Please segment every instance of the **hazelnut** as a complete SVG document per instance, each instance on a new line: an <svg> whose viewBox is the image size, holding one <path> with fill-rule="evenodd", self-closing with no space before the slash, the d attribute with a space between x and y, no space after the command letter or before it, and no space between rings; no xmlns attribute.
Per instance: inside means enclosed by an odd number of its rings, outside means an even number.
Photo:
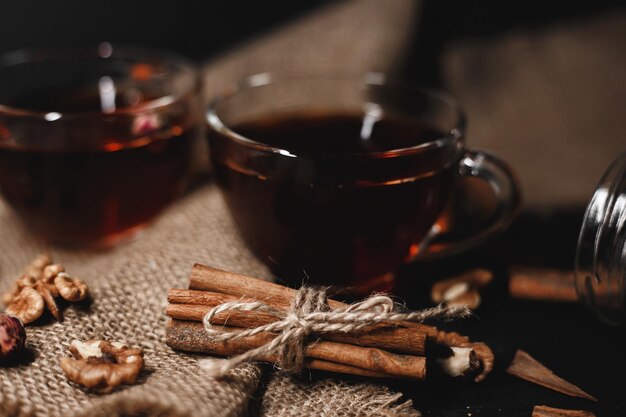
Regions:
<svg viewBox="0 0 626 417"><path fill-rule="evenodd" d="M93 340L85 342L74 340L69 349L74 358L65 357L60 360L61 367L68 378L72 381L87 388L99 393L108 393L121 384L131 384L135 382L144 365L142 349L132 349L121 343L102 340Z"/></svg>
<svg viewBox="0 0 626 417"><path fill-rule="evenodd" d="M6 313L15 316L20 319L22 323L27 324L39 318L43 314L44 308L44 300L41 294L37 290L32 287L24 287L12 300L6 309Z"/></svg>
<svg viewBox="0 0 626 417"><path fill-rule="evenodd" d="M24 327L18 318L0 312L0 363L12 357L24 347L26 338Z"/></svg>

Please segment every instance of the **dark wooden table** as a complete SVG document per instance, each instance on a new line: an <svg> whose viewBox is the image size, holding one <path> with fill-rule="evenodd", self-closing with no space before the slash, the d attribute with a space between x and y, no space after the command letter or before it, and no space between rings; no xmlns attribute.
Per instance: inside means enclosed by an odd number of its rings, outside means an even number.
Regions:
<svg viewBox="0 0 626 417"><path fill-rule="evenodd" d="M474 317L454 324L454 329L490 344L497 355L496 369L484 383L423 383L391 382L391 387L405 393L426 416L530 416L534 404L592 410L599 416L626 416L626 384L620 380L626 372L626 346L622 340L626 329L606 327L582 306L551 304L511 300L506 293L506 269L511 262L571 268L583 209L580 205L557 213L543 210L547 207L563 207L586 200L601 172L624 146L624 117L626 84L623 76L626 65L623 1L602 0L580 6L542 2L424 2L427 9L409 7L411 2L364 2L356 3L319 0L307 6L284 0L272 5L237 2L184 4L173 7L163 0L144 5L117 1L94 14L90 5L65 0L44 5L31 1L7 3L3 13L8 17L0 32L0 51L32 46L93 44L103 40L172 48L200 61L226 49L323 3L333 8L269 37L215 62L207 70L207 86L219 90L233 77L268 70L391 70L401 56L397 42L408 42L406 63L394 70L419 83L434 83L452 92L463 104L470 118L468 144L493 150L517 169L528 206L542 208L544 214L524 213L507 234L481 249L440 262L411 264L402 269L397 292L413 307L428 306L431 283L438 278L476 266L493 268L497 280L483 294L483 304ZM518 347L525 350L556 373L599 398L598 404L571 398L510 376L503 372ZM410 39L398 18L407 14L421 26ZM384 14L396 6L398 13Z"/></svg>
<svg viewBox="0 0 626 417"><path fill-rule="evenodd" d="M488 379L478 385L470 382L429 381L423 384L404 382L393 383L392 387L405 393L426 416L458 417L499 416L517 417L530 416L534 405L546 405L563 408L590 410L598 416L626 416L626 385L622 379L626 373L626 329L606 326L582 305L533 302L510 299L507 292L507 267L510 263L521 262L552 267L573 267L576 242L584 207L569 211L540 215L524 213L506 234L481 249L444 261L408 265L402 271L398 292L414 307L428 305L431 285L434 279L475 266L489 267L497 274L490 288L483 292L483 304L476 312L476 317L453 323L447 327L489 343L496 356L496 367ZM517 349L523 349L557 374L598 398L598 403L570 397L511 376L504 372Z"/></svg>

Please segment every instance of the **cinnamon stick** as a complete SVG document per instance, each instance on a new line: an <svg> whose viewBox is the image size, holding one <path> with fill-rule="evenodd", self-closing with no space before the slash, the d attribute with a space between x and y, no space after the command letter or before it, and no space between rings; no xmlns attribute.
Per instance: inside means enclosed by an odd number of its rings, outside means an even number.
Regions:
<svg viewBox="0 0 626 417"><path fill-rule="evenodd" d="M569 302L576 302L578 299L575 287L574 273L570 271L563 271L545 268L525 267L516 267L511 268L509 282L509 291L512 297L524 299L528 299L546 301Z"/></svg>
<svg viewBox="0 0 626 417"><path fill-rule="evenodd" d="M427 334L419 329L400 327L385 327L375 326L371 328L365 328L355 334L334 333L321 336L323 339L362 346L375 347L395 352L423 356L425 352ZM167 306L165 312L169 317L182 320L201 321L206 313L212 308L227 302L238 301L247 302L255 300L231 295L205 291L188 290L173 288L168 291L168 300L171 304ZM213 319L214 324L227 324L233 327L252 328L278 321L277 317L270 314L259 312L243 312L231 311L216 315ZM290 306L274 299L266 300L267 304L279 310L287 311Z"/></svg>
<svg viewBox="0 0 626 417"><path fill-rule="evenodd" d="M212 324L221 325L227 324L233 327L248 328L253 328L273 322L276 318L266 313L258 312L251 314L248 312L230 311L218 314L212 319ZM206 314L213 308L212 306L185 304L169 304L165 309L165 314L171 318L186 321L201 322Z"/></svg>
<svg viewBox="0 0 626 417"><path fill-rule="evenodd" d="M256 278L246 276L222 270L196 263L193 267L190 277L189 289L193 290L210 291L253 299L278 305L290 305L296 294L296 290L277 284ZM438 332L436 327L410 322L402 322L401 327L408 327L418 329L427 334L428 340L436 340ZM327 305L332 309L338 309L348 307L345 303L330 299ZM381 327L399 327L395 324L381 324Z"/></svg>
<svg viewBox="0 0 626 417"><path fill-rule="evenodd" d="M595 417L595 414L593 412L582 410L578 410L560 409L546 406L538 405L533 408L532 417Z"/></svg>
<svg viewBox="0 0 626 417"><path fill-rule="evenodd" d="M321 365L318 361L315 366L323 366L325 370L349 373L360 372L359 375L377 376L400 377L421 380L425 379L426 369L426 357L394 354L380 349L362 347L327 341L319 341L308 346L305 351L305 356L310 359L325 361ZM166 342L171 348L193 352L200 352L228 356L254 349L271 341L276 335L269 333L262 333L249 337L224 341L215 341L204 329L202 323L171 320L166 329ZM234 328L220 327L215 330L229 332L240 331ZM268 361L275 361L276 357L267 357ZM308 365L316 364L309 360ZM360 368L355 370L351 368Z"/></svg>
<svg viewBox="0 0 626 417"><path fill-rule="evenodd" d="M196 263L193 267L190 277L189 289L196 290L210 291L233 295L281 305L290 305L295 297L296 290L271 282L227 271ZM347 306L340 302L328 299L328 304L331 309L337 309Z"/></svg>
<svg viewBox="0 0 626 417"><path fill-rule="evenodd" d="M174 349L192 352L204 352L202 340L197 334L197 329L190 326L186 326L184 322L172 320L168 322L166 329L166 343ZM362 376L385 378L391 378L391 375L328 361L312 358L305 358L304 362L306 367L310 369L348 374ZM269 355L264 357L262 361L273 362L277 361L277 355Z"/></svg>

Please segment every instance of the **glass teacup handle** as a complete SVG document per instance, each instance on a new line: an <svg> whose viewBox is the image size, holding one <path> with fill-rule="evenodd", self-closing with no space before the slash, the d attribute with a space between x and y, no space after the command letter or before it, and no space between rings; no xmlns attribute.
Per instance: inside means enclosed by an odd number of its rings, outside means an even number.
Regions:
<svg viewBox="0 0 626 417"><path fill-rule="evenodd" d="M487 152L478 150L466 150L458 164L458 175L455 179L450 199L442 215L435 223L414 252L416 259L438 256L443 256L469 249L482 243L505 229L515 217L520 206L520 192L516 178L509 166L503 161Z"/></svg>

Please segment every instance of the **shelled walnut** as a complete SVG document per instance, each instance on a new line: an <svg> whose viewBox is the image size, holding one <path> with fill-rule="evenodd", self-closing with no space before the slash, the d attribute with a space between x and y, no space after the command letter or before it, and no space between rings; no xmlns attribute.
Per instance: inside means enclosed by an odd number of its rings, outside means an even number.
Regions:
<svg viewBox="0 0 626 417"><path fill-rule="evenodd" d="M11 289L3 295L2 299L4 304L8 306L16 296L20 293L23 288L28 287L33 287L37 281L37 279L30 275L26 273L20 276L13 285Z"/></svg>
<svg viewBox="0 0 626 417"><path fill-rule="evenodd" d="M59 295L59 291L55 285L55 278L61 273L65 273L65 269L62 265L58 264L52 264L45 267L41 275L41 280L45 285L54 297L56 297Z"/></svg>
<svg viewBox="0 0 626 417"><path fill-rule="evenodd" d="M71 278L64 272L60 272L54 279L54 284L57 289L61 297L68 301L73 302L80 301L84 299L88 296L89 292L87 285L82 280L75 278Z"/></svg>
<svg viewBox="0 0 626 417"><path fill-rule="evenodd" d="M488 285L493 280L493 275L490 271L483 269L475 269L460 275L437 282L433 285L431 292L431 297L434 303L439 303L444 302L449 305L465 305L474 310L480 306L481 300L479 289Z"/></svg>
<svg viewBox="0 0 626 417"><path fill-rule="evenodd" d="M40 293L32 287L24 287L11 301L11 302L6 309L6 313L19 318L25 325L39 318L43 314L44 308L44 300Z"/></svg>
<svg viewBox="0 0 626 417"><path fill-rule="evenodd" d="M94 340L83 342L74 340L69 349L74 358L66 357L60 359L60 365L67 377L72 381L87 388L99 393L108 393L121 384L131 384L135 382L144 365L143 356L143 350L139 348L130 348L121 342L111 342L103 340Z"/></svg>
<svg viewBox="0 0 626 417"><path fill-rule="evenodd" d="M25 325L39 318L47 308L56 320L62 320L62 315L55 299L60 296L71 302L81 301L87 298L89 294L87 285L81 280L68 276L62 264L54 264L49 254L43 254L32 261L26 268L24 272L16 281L11 289L3 295L2 299L7 308L7 313L17 316Z"/></svg>

